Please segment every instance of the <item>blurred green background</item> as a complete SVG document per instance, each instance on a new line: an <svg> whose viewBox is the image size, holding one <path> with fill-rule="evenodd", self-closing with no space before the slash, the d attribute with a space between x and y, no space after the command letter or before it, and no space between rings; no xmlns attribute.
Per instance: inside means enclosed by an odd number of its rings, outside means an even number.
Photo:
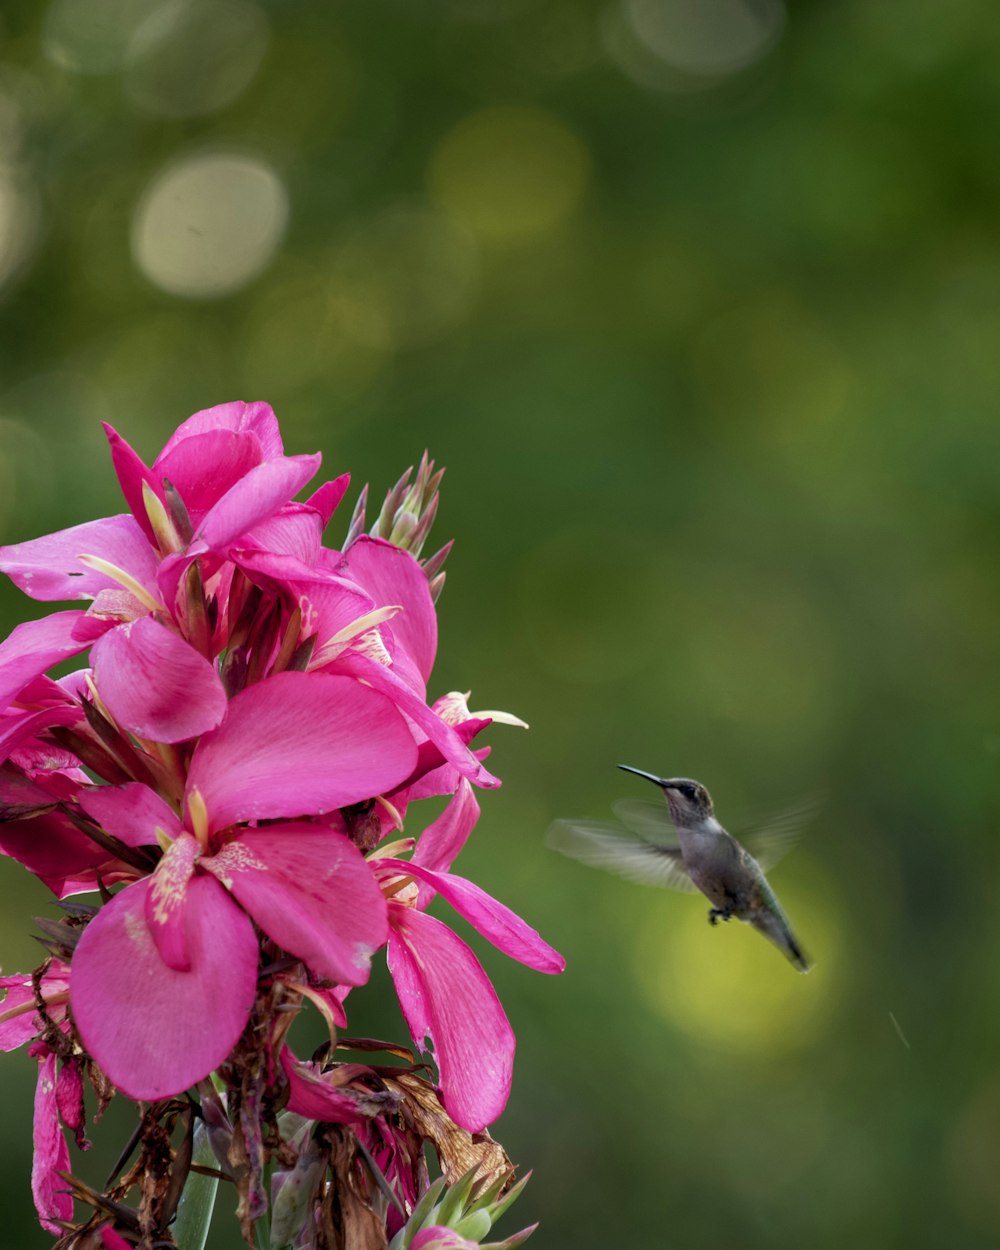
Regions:
<svg viewBox="0 0 1000 1250"><path fill-rule="evenodd" d="M611 0L382 0L333 4L317 0L5 0L0 32L0 536L7 543L122 509L98 421L111 420L149 459L189 412L234 397L272 402L292 452L322 449L331 476L346 468L380 494L425 446L448 468L437 536L458 538L440 608L442 643L432 693L472 687L471 705L513 709L532 727L491 731L503 790L483 796L484 817L459 866L523 914L568 955L566 975L548 980L477 944L519 1034L514 1095L495 1134L534 1176L518 1215L544 1222L532 1245L556 1250L612 1248L995 1246L1000 1219L1000 933L996 922L1000 457L1000 11L986 0ZM704 903L607 878L546 851L542 835L554 817L606 818L614 798L646 790L615 763L705 780L729 826L823 789L828 801L804 843L772 879L817 967L802 979L748 928L707 926ZM33 1063L21 1052L0 1063L3 1244L45 1248L28 1192ZM0 955L5 972L38 962L28 930L47 898L14 864L0 864ZM382 976L357 1001L352 1025L405 1034ZM121 1115L106 1128L82 1172L97 1183L129 1126ZM5 586L0 601L5 629L40 612ZM240 1244L226 1219L209 1243L217 1250Z"/></svg>

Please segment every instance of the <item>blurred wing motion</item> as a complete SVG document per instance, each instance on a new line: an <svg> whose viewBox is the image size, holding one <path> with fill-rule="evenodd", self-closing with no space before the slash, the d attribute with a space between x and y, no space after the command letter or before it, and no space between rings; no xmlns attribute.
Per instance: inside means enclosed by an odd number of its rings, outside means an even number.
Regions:
<svg viewBox="0 0 1000 1250"><path fill-rule="evenodd" d="M679 848L624 836L612 826L594 822L558 820L552 824L545 839L548 846L585 864L610 871L636 883L696 893L696 888L688 875ZM661 821L659 831L661 835L670 825Z"/></svg>
<svg viewBox="0 0 1000 1250"><path fill-rule="evenodd" d="M812 797L762 821L757 822L733 834L736 838L755 859L763 871L767 872L798 844L804 831L820 808L822 801L819 797Z"/></svg>
<svg viewBox="0 0 1000 1250"><path fill-rule="evenodd" d="M650 800L638 798L623 798L612 803L612 810L631 832L645 841L673 848L677 847L677 834L663 800Z"/></svg>

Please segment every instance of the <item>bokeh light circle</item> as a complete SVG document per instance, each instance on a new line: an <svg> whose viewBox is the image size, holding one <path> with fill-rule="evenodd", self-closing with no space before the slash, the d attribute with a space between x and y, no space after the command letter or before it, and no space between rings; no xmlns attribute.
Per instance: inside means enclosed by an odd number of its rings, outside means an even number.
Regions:
<svg viewBox="0 0 1000 1250"><path fill-rule="evenodd" d="M0 288L25 264L32 252L38 236L40 210L34 190L24 181L0 172Z"/></svg>
<svg viewBox="0 0 1000 1250"><path fill-rule="evenodd" d="M248 0L171 0L153 12L131 38L126 54L125 85L130 97L148 111L167 116L196 116L216 111L237 98L253 79L262 61L269 42L269 23L263 10Z"/></svg>
<svg viewBox="0 0 1000 1250"><path fill-rule="evenodd" d="M500 106L483 109L464 118L443 139L431 160L429 182L435 197L476 235L490 241L515 242L542 235L556 227L576 208L586 188L590 169L589 151L574 131L558 117L539 108L524 106Z"/></svg>
<svg viewBox="0 0 1000 1250"><path fill-rule="evenodd" d="M672 69L685 74L716 77L731 74L755 62L773 46L784 27L785 11L781 0L623 0L624 12L632 29L649 50Z"/></svg>
<svg viewBox="0 0 1000 1250"><path fill-rule="evenodd" d="M129 43L138 28L158 7L157 0L54 0L47 12L43 34L43 48L48 59L64 68L78 73L96 75L115 73L122 67Z"/></svg>
<svg viewBox="0 0 1000 1250"><path fill-rule="evenodd" d="M274 170L259 157L232 152L204 152L183 158L165 168L153 179L141 198L134 215L131 238L134 260L148 280L171 294L193 298L214 298L238 290L260 273L274 255L282 239L289 211L284 185Z"/></svg>

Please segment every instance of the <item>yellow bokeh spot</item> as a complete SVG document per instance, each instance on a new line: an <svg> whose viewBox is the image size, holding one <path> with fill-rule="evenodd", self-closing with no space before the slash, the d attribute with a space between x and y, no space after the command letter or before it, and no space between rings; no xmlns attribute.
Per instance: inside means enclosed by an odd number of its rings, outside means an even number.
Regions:
<svg viewBox="0 0 1000 1250"><path fill-rule="evenodd" d="M519 242L553 230L577 207L588 181L590 162L586 146L568 126L552 114L532 106L490 107L467 116L444 137L432 159L429 171L430 189L437 199L478 237L493 242Z"/></svg>
<svg viewBox="0 0 1000 1250"><path fill-rule="evenodd" d="M674 1027L699 1040L732 1050L766 1053L793 1051L811 1042L822 1029L835 1002L838 941L835 918L827 900L787 884L781 890L782 901L809 956L817 963L806 977L796 972L775 947L746 925L735 920L712 929L706 920L709 903L700 897L655 898L640 928L635 953L635 972L640 988L652 1008Z"/></svg>

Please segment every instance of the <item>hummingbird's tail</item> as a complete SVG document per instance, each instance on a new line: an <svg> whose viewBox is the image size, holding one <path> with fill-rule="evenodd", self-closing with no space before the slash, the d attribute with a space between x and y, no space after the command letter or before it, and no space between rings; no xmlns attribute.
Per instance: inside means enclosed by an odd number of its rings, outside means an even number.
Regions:
<svg viewBox="0 0 1000 1250"><path fill-rule="evenodd" d="M812 965L800 946L783 914L769 910L756 913L750 920L751 924L780 950L799 972L807 973Z"/></svg>
<svg viewBox="0 0 1000 1250"><path fill-rule="evenodd" d="M788 934L788 941L785 951L786 955L799 972L806 973L810 971L811 964L796 940L790 932Z"/></svg>

